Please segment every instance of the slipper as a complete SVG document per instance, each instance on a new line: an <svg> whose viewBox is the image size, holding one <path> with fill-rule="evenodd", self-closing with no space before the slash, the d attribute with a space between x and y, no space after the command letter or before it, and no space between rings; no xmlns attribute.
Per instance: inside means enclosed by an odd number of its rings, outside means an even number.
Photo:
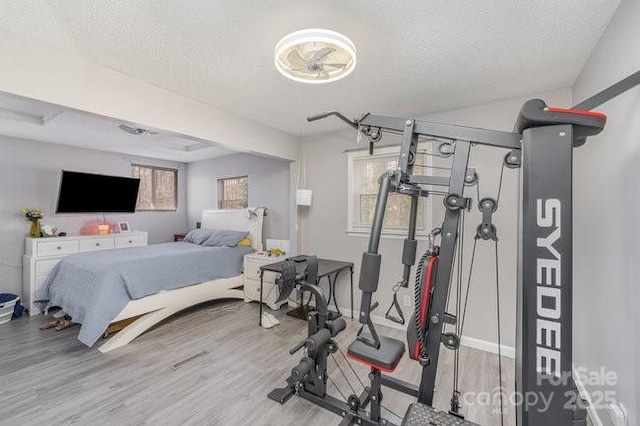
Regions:
<svg viewBox="0 0 640 426"><path fill-rule="evenodd" d="M274 326L276 326L280 324L280 322L275 316L270 313L266 313L266 314L269 318L269 319Z"/></svg>
<svg viewBox="0 0 640 426"><path fill-rule="evenodd" d="M275 325L271 320L266 312L265 311L262 315L261 322L261 326L266 329L269 329L274 327Z"/></svg>

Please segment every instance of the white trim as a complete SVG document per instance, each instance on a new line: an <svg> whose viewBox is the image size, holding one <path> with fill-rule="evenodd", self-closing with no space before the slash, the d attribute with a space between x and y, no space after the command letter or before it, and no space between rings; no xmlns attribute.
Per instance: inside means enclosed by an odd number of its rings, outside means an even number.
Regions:
<svg viewBox="0 0 640 426"><path fill-rule="evenodd" d="M498 354L498 344L493 342L488 341L474 338L467 336L462 336L461 345L468 347L477 349L496 354ZM502 344L500 347L502 356L508 358L515 359L515 347L509 346Z"/></svg>
<svg viewBox="0 0 640 426"><path fill-rule="evenodd" d="M463 336L461 340L461 345L491 353L498 354L498 345L496 343L467 336ZM374 324L387 326L388 327L399 330L406 331L406 325L400 325L388 320L382 316L378 315L371 315L371 319ZM515 349L514 347L502 344L501 346L501 353L503 357L514 359L515 357ZM351 312L349 309L345 309L341 307L340 310L345 317L351 317Z"/></svg>
<svg viewBox="0 0 640 426"><path fill-rule="evenodd" d="M373 155L369 155L368 151L351 151L347 152L347 204L348 211L347 216L347 235L356 237L367 236L370 234L370 227L355 226L355 208L353 195L355 178L354 171L354 161L363 158L370 158L387 157L391 155L397 154L399 159L401 145L391 145L377 148ZM423 197L422 200L424 204L424 229L416 229L416 239L424 239L431 228L429 208ZM402 236L402 239L406 238L407 230L401 229L392 229L394 230L383 229L380 237L393 239ZM427 143L423 141L417 145L421 149L426 149ZM432 161L430 157L426 156L426 165L431 165Z"/></svg>
<svg viewBox="0 0 640 426"><path fill-rule="evenodd" d="M587 391L585 386L580 376L577 372L576 366L574 363L572 366L572 377L581 398L587 401L587 406L586 408L588 416L592 426L604 426L595 407L592 402L591 395Z"/></svg>
<svg viewBox="0 0 640 426"><path fill-rule="evenodd" d="M381 237L382 239L403 240L407 238L407 231L392 232L388 231L382 234ZM346 230L345 232L349 237L364 238L369 238L371 230L362 231L356 230ZM416 235L415 239L419 241L428 241L426 234L422 235Z"/></svg>

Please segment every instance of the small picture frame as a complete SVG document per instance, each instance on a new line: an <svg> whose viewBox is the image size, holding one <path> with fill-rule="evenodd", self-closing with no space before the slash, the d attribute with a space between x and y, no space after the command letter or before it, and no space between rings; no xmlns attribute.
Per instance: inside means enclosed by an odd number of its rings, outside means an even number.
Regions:
<svg viewBox="0 0 640 426"><path fill-rule="evenodd" d="M50 225L45 225L43 224L41 230L42 228L42 236L45 237L54 237L56 233L56 229L54 226Z"/></svg>
<svg viewBox="0 0 640 426"><path fill-rule="evenodd" d="M126 222L118 222L118 227L119 233L129 233L131 232L131 228L129 223L125 221Z"/></svg>

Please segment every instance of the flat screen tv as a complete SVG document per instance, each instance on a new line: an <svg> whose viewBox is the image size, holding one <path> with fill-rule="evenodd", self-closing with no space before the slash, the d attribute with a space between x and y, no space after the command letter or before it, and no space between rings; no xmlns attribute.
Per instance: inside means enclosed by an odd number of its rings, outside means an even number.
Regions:
<svg viewBox="0 0 640 426"><path fill-rule="evenodd" d="M138 194L140 179L84 173L69 171L62 171L60 187L56 213L131 213L135 212Z"/></svg>

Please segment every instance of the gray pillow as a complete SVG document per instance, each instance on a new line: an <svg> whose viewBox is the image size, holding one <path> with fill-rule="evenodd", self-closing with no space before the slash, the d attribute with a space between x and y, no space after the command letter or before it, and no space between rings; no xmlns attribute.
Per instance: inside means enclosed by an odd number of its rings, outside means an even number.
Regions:
<svg viewBox="0 0 640 426"><path fill-rule="evenodd" d="M205 246L226 247L234 247L241 241L247 237L249 233L248 231L217 230L216 230L201 244Z"/></svg>
<svg viewBox="0 0 640 426"><path fill-rule="evenodd" d="M193 243L199 245L203 244L215 231L210 229L200 228L201 229L196 229L189 232L185 237L183 241L186 242Z"/></svg>

